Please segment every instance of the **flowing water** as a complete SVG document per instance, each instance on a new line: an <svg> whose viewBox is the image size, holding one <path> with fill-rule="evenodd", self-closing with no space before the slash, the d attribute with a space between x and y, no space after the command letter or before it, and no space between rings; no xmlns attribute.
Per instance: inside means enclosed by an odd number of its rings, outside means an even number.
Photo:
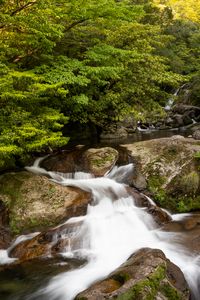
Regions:
<svg viewBox="0 0 200 300"><path fill-rule="evenodd" d="M65 174L53 172L49 172L39 167L40 160L37 160L33 167L26 168L29 170L36 173L48 175L53 181L65 186L71 186L78 187L93 194L93 203L89 205L85 216L71 218L66 223L61 225L70 225L70 231L64 230L62 236L70 241L61 255L65 258L73 258L84 259L88 262L80 267L60 274L53 277L46 286L40 288L35 292L24 297L25 300L71 300L80 292L89 287L92 283L105 277L127 260L132 253L143 247L157 248L162 250L169 259L181 268L188 282L193 293L193 299L198 300L200 296L200 289L199 285L200 273L200 256L193 255L186 250L180 243L181 237L181 233L167 232L160 230L150 214L146 210L144 207L137 207L134 202L133 196L129 195L124 183L132 171L134 166L131 164L120 167L114 167L112 171L100 178L94 178L89 174L78 172L78 174ZM154 203L150 198L149 200L153 205ZM11 298L14 300L19 298Z"/></svg>

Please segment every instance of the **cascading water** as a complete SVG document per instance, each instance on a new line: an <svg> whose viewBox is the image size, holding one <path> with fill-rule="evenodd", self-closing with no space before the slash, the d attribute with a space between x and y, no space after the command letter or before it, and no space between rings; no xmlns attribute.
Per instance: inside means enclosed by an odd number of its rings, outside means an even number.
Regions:
<svg viewBox="0 0 200 300"><path fill-rule="evenodd" d="M135 205L133 197L128 192L125 185L119 182L124 182L124 178L131 173L133 166L132 164L118 168L116 167L108 174L100 178L92 178L87 174L79 173L78 179L68 178L77 176L58 174L54 172L49 172L40 168L38 162L28 170L48 175L56 182L65 186L75 186L92 193L93 197L93 203L89 205L86 216L70 218L65 224L70 226L70 231L64 231L62 236L69 241L62 255L66 257L75 257L86 259L87 263L80 268L56 276L50 281L48 285L33 294L26 297L26 300L37 300L41 299L48 300L71 300L80 292L87 288L95 281L102 279L128 259L131 254L137 250L144 247L157 248L162 250L169 259L181 268L193 292L193 299L199 299L200 291L198 284L200 277L200 256L192 256L179 242L181 236L176 233L168 232L164 232L157 227L151 215L147 212L145 208L140 208Z"/></svg>
<svg viewBox="0 0 200 300"><path fill-rule="evenodd" d="M188 84L186 83L184 84L178 88L176 90L174 93L172 98L169 98L165 106L165 111L170 111L174 103L176 97L179 95L180 91L184 89L184 87Z"/></svg>

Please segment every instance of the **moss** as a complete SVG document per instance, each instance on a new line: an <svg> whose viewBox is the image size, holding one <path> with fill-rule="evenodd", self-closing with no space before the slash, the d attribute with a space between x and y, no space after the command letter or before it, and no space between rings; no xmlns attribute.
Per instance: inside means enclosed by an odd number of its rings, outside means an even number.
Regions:
<svg viewBox="0 0 200 300"><path fill-rule="evenodd" d="M190 173L177 178L171 181L169 189L163 189L162 186L165 182L166 179L159 174L150 176L148 179L148 187L149 191L153 193L154 200L160 207L168 209L173 212L183 213L193 211L200 209L200 196L198 195L199 185L199 174L194 171L190 172Z"/></svg>
<svg viewBox="0 0 200 300"><path fill-rule="evenodd" d="M111 162L115 159L115 155L113 154L109 154L109 155L102 157L101 157L97 159L92 159L91 161L93 166L100 167L104 166L107 162Z"/></svg>
<svg viewBox="0 0 200 300"><path fill-rule="evenodd" d="M198 160L199 162L200 158L200 152L199 151L194 154L194 158Z"/></svg>
<svg viewBox="0 0 200 300"><path fill-rule="evenodd" d="M182 297L178 291L173 287L169 284L165 283L166 284L161 285L160 290L163 295L167 297L167 299L172 300L181 300L182 298Z"/></svg>
<svg viewBox="0 0 200 300"><path fill-rule="evenodd" d="M137 283L126 292L123 294L116 297L111 298L111 299L120 300L132 300L136 299L145 300L151 300L155 299L155 296L159 288L161 281L165 278L166 272L166 267L162 265L158 267L157 268L154 273L149 276L148 278Z"/></svg>
<svg viewBox="0 0 200 300"><path fill-rule="evenodd" d="M22 185L24 180L27 179L28 176L23 173L20 174L20 176L18 172L17 175L17 176L8 173L8 174L3 175L0 179L0 185L1 195L3 196L3 200L9 209L10 209L16 200L20 200L20 188ZM12 179L12 180L9 179L13 178ZM5 195L5 199L4 197Z"/></svg>
<svg viewBox="0 0 200 300"><path fill-rule="evenodd" d="M155 202L160 206L167 208L168 208L169 204L167 200L167 196L165 191L162 187L162 185L165 181L165 180L162 176L158 175L154 175L150 177L149 176L148 183L148 187L149 191L153 193Z"/></svg>
<svg viewBox="0 0 200 300"><path fill-rule="evenodd" d="M27 211L31 211L32 203L32 199L27 197L27 193L32 189L32 185L28 186L24 185L24 182L28 182L32 184L32 178L34 181L34 175L27 172L21 172L17 173L9 173L1 176L0 181L0 189L1 191L0 196L6 206L9 210L9 218L10 220L9 225L12 232L15 235L23 232L35 230L40 230L48 226L53 226L57 223L55 218L47 218L40 215L34 217L30 212L30 216L27 215ZM49 188L44 194L41 198L43 202L48 202L52 199L51 207L57 208L62 207L62 198L57 197L55 186L51 186L51 183L49 183ZM36 192L41 189L40 183L36 182L35 187Z"/></svg>
<svg viewBox="0 0 200 300"><path fill-rule="evenodd" d="M181 197L177 199L176 207L176 211L179 212L186 212L195 211L200 209L200 196L194 197L189 197L185 196L187 197Z"/></svg>
<svg viewBox="0 0 200 300"><path fill-rule="evenodd" d="M126 292L124 294L117 296L111 298L111 299L116 300L138 300L136 299L145 300L153 300L155 299L158 292L159 292L167 298L167 299L172 300L180 300L182 299L182 295L167 281L165 281L166 275L166 268L164 265L160 265L147 279L143 280L142 280L137 283Z"/></svg>
<svg viewBox="0 0 200 300"><path fill-rule="evenodd" d="M195 195L196 191L197 192L199 185L199 174L197 172L193 171L186 175L181 177L178 183L179 187L179 188L184 194L185 195L189 196L190 195Z"/></svg>

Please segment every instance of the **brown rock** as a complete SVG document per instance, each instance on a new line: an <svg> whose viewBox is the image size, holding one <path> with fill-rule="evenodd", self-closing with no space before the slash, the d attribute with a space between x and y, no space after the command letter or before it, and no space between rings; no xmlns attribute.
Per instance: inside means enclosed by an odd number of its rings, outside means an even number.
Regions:
<svg viewBox="0 0 200 300"><path fill-rule="evenodd" d="M161 225L170 222L172 219L169 214L162 209L155 205L152 205L145 196L144 194L140 193L135 189L130 187L127 187L127 189L128 193L132 195L133 198L136 205L140 207L146 207L147 211L153 216L155 222L159 225Z"/></svg>
<svg viewBox="0 0 200 300"><path fill-rule="evenodd" d="M88 149L83 155L84 165L84 169L93 174L96 176L102 176L112 168L116 162L118 158L118 151L110 147L105 147L100 149L92 148Z"/></svg>
<svg viewBox="0 0 200 300"><path fill-rule="evenodd" d="M84 299L85 300L122 299L139 299L144 300L154 295L155 297L150 299L169 299L167 297L166 290L171 291L171 295L176 295L177 299L188 300L190 297L187 284L181 270L167 259L161 250L151 249L146 248L140 250L134 254L122 265L105 280L95 283L89 288L78 295L75 299L78 300Z"/></svg>
<svg viewBox="0 0 200 300"><path fill-rule="evenodd" d="M19 258L20 262L32 259L37 257L44 256L48 256L50 253L50 236L48 236L45 242L44 234L39 234L41 235L37 236L34 238L33 239L24 241L19 244L13 249L12 250L10 254L10 257Z"/></svg>
<svg viewBox="0 0 200 300"><path fill-rule="evenodd" d="M189 138L185 138L181 136L174 136L170 138L163 138L139 142L128 145L121 145L122 148L126 149L129 155L133 159L133 163L137 166L140 166L140 172L146 178L148 190L152 193L154 200L163 207L173 211L183 212L200 208L200 199L199 194L200 186L199 163L195 157L195 153L200 152L200 144L196 140Z"/></svg>
<svg viewBox="0 0 200 300"><path fill-rule="evenodd" d="M172 219L169 214L162 209L157 206L153 206L153 205L148 208L148 212L152 215L153 215L155 221L160 225L170 222Z"/></svg>
<svg viewBox="0 0 200 300"><path fill-rule="evenodd" d="M82 223L81 221L74 223L64 223L64 224L40 233L34 237L28 240L23 241L15 246L11 251L10 254L11 257L18 258L20 262L32 259L43 256L45 257L50 256L56 257L60 255L60 253L64 251L66 247L70 247L70 249L79 248L79 240L77 236L72 234ZM62 237L65 236L65 238Z"/></svg>
<svg viewBox="0 0 200 300"><path fill-rule="evenodd" d="M41 176L26 172L20 172L18 173L8 173L0 177L0 189L1 191L0 196L5 202L10 212L10 227L14 233L28 232L37 230L40 231L47 227L56 225L71 217L86 214L87 206L91 199L90 193L81 190L77 188L65 187L54 183L44 176Z"/></svg>
<svg viewBox="0 0 200 300"><path fill-rule="evenodd" d="M78 145L74 150L68 151L67 150L57 153L54 154L44 159L41 163L41 167L47 170L48 171L54 171L64 173L72 173L76 171L82 163L81 159L82 153L84 149L84 146Z"/></svg>
<svg viewBox="0 0 200 300"><path fill-rule="evenodd" d="M9 245L11 241L11 233L8 227L9 221L9 219L8 210L6 206L2 200L0 200L0 249L6 249Z"/></svg>
<svg viewBox="0 0 200 300"><path fill-rule="evenodd" d="M11 233L9 229L5 227L0 226L0 249L7 249L11 242Z"/></svg>

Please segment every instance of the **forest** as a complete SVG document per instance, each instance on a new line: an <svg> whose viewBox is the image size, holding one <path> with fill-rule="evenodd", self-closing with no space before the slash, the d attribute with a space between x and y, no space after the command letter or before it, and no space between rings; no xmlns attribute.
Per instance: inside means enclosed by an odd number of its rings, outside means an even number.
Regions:
<svg viewBox="0 0 200 300"><path fill-rule="evenodd" d="M162 115L166 101L176 88L186 82L190 83L192 89L190 100L191 104L199 106L200 100L200 27L199 23L200 1L187 1L114 0L0 0L0 169L13 168L16 164L23 163L33 154L56 149L67 144L70 138L70 134L66 137L62 130L70 124L91 124L101 128L112 122L130 113L136 119L145 120L149 114Z"/></svg>

